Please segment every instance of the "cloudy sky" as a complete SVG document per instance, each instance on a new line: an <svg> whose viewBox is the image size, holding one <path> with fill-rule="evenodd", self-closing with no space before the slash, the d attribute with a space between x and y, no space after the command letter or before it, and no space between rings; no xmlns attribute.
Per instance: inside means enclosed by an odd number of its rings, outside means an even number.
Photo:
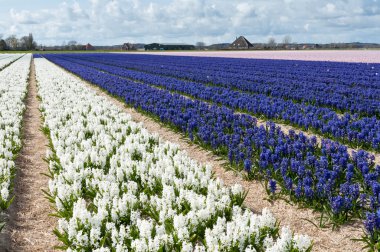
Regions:
<svg viewBox="0 0 380 252"><path fill-rule="evenodd" d="M93 45L120 44L124 42L167 42L194 43L201 40L208 44L224 42L232 42L236 36L244 35L252 42L267 42L268 38L273 37L280 43L285 35L290 35L293 42L304 42L321 43L358 41L363 42L375 42L380 43L380 0L270 0L161 0L157 1L147 0L71 0L63 1L51 0L47 1L37 0L30 1L10 0L0 0L0 33L4 38L12 34L19 37L32 32L37 42L46 45L61 44L73 40L83 43L91 42Z"/></svg>

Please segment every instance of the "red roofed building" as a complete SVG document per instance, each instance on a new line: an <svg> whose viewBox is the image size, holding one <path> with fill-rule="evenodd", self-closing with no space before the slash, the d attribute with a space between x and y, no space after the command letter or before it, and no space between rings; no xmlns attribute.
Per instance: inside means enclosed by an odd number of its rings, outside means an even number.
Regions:
<svg viewBox="0 0 380 252"><path fill-rule="evenodd" d="M95 50L95 48L89 43L87 43L85 47L85 50Z"/></svg>

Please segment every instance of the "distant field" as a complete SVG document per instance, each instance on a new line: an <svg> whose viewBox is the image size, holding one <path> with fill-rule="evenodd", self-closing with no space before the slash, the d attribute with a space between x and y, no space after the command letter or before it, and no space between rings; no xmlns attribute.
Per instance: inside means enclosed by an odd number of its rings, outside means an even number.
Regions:
<svg viewBox="0 0 380 252"><path fill-rule="evenodd" d="M242 58L274 59L297 60L320 61L350 62L379 63L380 63L380 50L319 50L317 51L188 51L152 52L140 52L138 53L157 54L167 55L190 56L217 57Z"/></svg>

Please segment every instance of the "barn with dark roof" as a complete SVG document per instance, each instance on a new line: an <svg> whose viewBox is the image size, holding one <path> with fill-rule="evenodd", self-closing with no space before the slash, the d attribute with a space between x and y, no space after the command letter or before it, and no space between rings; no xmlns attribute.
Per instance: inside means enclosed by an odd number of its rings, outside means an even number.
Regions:
<svg viewBox="0 0 380 252"><path fill-rule="evenodd" d="M230 44L229 49L234 49L238 50L249 49L253 48L253 45L243 36L241 36L237 38L236 39L233 43Z"/></svg>
<svg viewBox="0 0 380 252"><path fill-rule="evenodd" d="M129 43L124 43L122 46L121 50L125 50L127 51L132 50L136 50L135 46L132 44L128 42Z"/></svg>

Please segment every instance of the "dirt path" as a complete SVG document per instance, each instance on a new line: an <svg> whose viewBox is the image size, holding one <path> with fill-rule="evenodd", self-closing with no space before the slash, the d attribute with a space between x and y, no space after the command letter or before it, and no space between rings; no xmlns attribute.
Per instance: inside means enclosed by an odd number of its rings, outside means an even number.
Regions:
<svg viewBox="0 0 380 252"><path fill-rule="evenodd" d="M230 171L226 171L223 167L224 161L212 153L201 148L187 140L180 134L174 132L135 110L126 106L125 104L112 97L98 87L91 84L87 83L88 87L96 91L97 94L106 97L125 112L131 115L133 120L137 122L143 122L145 128L152 133L157 133L162 139L179 145L181 149L186 151L191 158L205 164L208 163L212 165L216 176L222 179L228 185L239 183L243 185L245 189L249 190L245 203L245 205L255 212L260 212L265 207L269 208L282 225L291 227L293 231L302 234L308 234L314 241L313 251L361 251L363 244L350 240L353 238L359 238L362 234L362 223L358 222L343 226L338 231L333 231L330 229L323 229L317 228L305 219L311 220L315 222L319 215L308 209L300 209L281 200L277 200L273 204L266 200L267 195L263 185L255 181L247 181Z"/></svg>
<svg viewBox="0 0 380 252"><path fill-rule="evenodd" d="M11 206L7 211L8 215L7 225L0 240L0 251L54 251L53 247L59 243L52 232L57 222L54 218L49 216L53 211L50 207L50 203L45 198L41 189L47 190L48 182L48 177L40 173L48 173L48 164L41 158L45 157L48 141L40 129L42 125L41 116L39 109L39 102L37 99L37 91L34 64L33 59L31 65L30 80L26 102L26 111L24 117L24 126L22 131L23 137L23 147L16 161L17 173L15 180L14 193L15 199Z"/></svg>

